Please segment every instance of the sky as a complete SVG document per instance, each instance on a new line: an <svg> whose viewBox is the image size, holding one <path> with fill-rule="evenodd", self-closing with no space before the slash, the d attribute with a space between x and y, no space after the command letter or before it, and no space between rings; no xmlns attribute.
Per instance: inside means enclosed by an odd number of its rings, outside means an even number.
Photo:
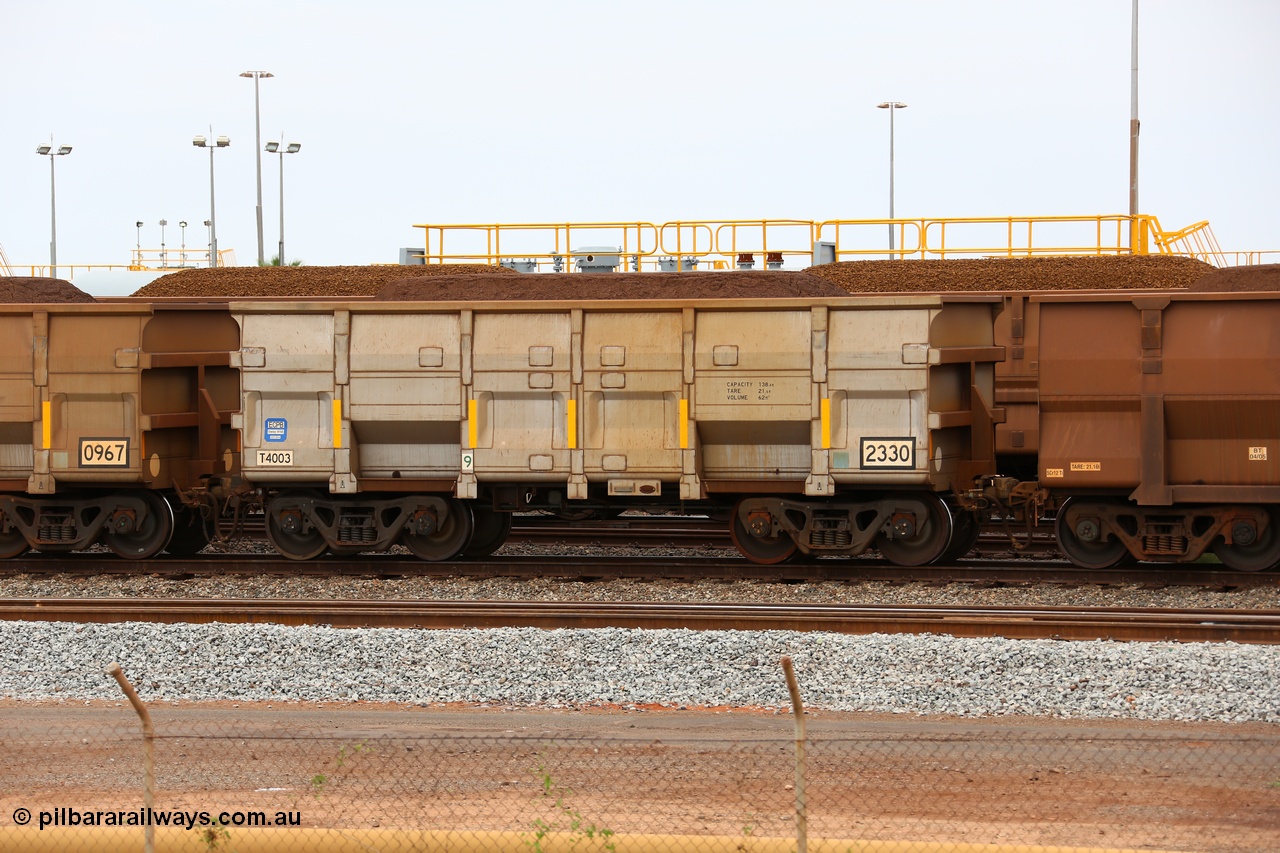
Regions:
<svg viewBox="0 0 1280 853"><path fill-rule="evenodd" d="M421 223L887 218L889 197L889 112L875 105L892 99L909 105L894 113L894 201L899 218L1124 214L1129 210L1132 0L845 1L655 0L641 4L509 0L128 2L67 0L52 6L1 0L5 47L0 58L0 243L12 265L48 264L50 235L50 167L34 150L45 141L74 148L55 162L59 264L127 264L135 245L166 245L205 248L210 205L209 152L192 146L194 135L227 135L232 144L214 155L218 241L246 266L257 258L254 83L239 72L265 69L275 76L260 82L261 141L300 142L300 152L283 157L286 258L310 265L394 263L400 247L424 245ZM1139 16L1139 208L1171 231L1207 219L1224 251L1280 250L1280 4L1271 0L1142 0ZM265 257L277 254L281 156L261 154Z"/></svg>

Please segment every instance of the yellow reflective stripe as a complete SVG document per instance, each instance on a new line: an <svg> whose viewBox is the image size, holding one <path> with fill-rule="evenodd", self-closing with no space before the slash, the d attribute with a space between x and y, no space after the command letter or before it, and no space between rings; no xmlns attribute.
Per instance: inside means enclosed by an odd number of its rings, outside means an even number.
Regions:
<svg viewBox="0 0 1280 853"><path fill-rule="evenodd" d="M342 447L342 404L341 400L336 398L332 401L333 421L333 445L336 450Z"/></svg>
<svg viewBox="0 0 1280 853"><path fill-rule="evenodd" d="M822 398L820 402L821 434L821 447L824 449L829 449L831 445L830 401L830 398Z"/></svg>
<svg viewBox="0 0 1280 853"><path fill-rule="evenodd" d="M688 399L681 399L679 402L679 445L680 449L688 449Z"/></svg>
<svg viewBox="0 0 1280 853"><path fill-rule="evenodd" d="M567 447L575 450L577 438L576 409L576 400L569 399L566 406L567 410Z"/></svg>
<svg viewBox="0 0 1280 853"><path fill-rule="evenodd" d="M49 449L51 446L52 430L51 417L51 401L42 401L42 449Z"/></svg>
<svg viewBox="0 0 1280 853"><path fill-rule="evenodd" d="M468 423L468 447L473 449L477 447L478 441L477 402L474 398L467 401Z"/></svg>

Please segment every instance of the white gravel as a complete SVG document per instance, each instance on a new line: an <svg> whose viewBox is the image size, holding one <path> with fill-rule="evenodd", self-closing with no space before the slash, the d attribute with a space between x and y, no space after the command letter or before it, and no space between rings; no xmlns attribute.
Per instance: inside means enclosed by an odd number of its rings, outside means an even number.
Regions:
<svg viewBox="0 0 1280 853"><path fill-rule="evenodd" d="M551 707L622 705L789 707L778 663L784 653L794 658L807 704L829 710L970 716L1031 715L1082 718L1280 722L1280 646L1029 641L902 635L850 636L824 633L510 629L462 631L296 628L267 625L99 625L0 623L0 699L121 699L104 666L117 660L148 701L354 701L429 704L452 702ZM1025 585L997 587L952 584L699 582L618 580L593 582L554 579L464 578L285 577L17 576L0 577L0 597L244 598L831 603L1280 609L1280 584L1225 592L1186 587Z"/></svg>
<svg viewBox="0 0 1280 853"><path fill-rule="evenodd" d="M589 582L551 578L406 578L281 576L208 576L180 579L143 575L101 575L85 578L68 575L0 575L0 598L248 598L452 600L735 602L908 605L1161 607L1166 608L1280 609L1280 583L1224 592L1194 587L1124 586L1074 586L1055 584L1025 584L995 587L957 583L951 584L856 582L779 583L750 581L686 581L621 579Z"/></svg>
<svg viewBox="0 0 1280 853"><path fill-rule="evenodd" d="M830 710L973 716L1012 715L1226 722L1280 722L1280 647L1254 645L1028 641L920 635L851 636L825 633L602 629L549 631L536 629L456 630L352 629L250 625L81 624L0 622L0 699L121 699L117 686L103 671L107 662L118 661L146 701L355 701L429 704L451 702L550 707L584 707L601 704L691 706L789 706L778 660L786 653L793 657L807 705Z"/></svg>

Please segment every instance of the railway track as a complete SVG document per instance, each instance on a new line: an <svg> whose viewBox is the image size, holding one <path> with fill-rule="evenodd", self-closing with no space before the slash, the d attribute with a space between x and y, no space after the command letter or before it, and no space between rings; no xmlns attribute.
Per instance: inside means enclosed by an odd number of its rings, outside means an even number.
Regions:
<svg viewBox="0 0 1280 853"><path fill-rule="evenodd" d="M530 544L644 548L734 548L726 522L695 516L624 516L607 520L568 521L550 516L522 515L515 517L507 542ZM1040 526L1028 537L1024 529L1013 527L1014 535L1025 556L1058 555L1050 526ZM991 525L983 530L976 547L978 553L1015 553L1009 534L1001 525ZM261 517L253 516L240 522L238 533L251 539L265 539L265 530Z"/></svg>
<svg viewBox="0 0 1280 853"><path fill-rule="evenodd" d="M0 599L0 619L14 621L206 623L214 622L394 628L603 628L825 631L853 634L884 633L934 633L962 637L999 637L1027 639L1280 643L1280 611L1180 610L1149 608L1111 608L812 605L545 602L227 599Z"/></svg>
<svg viewBox="0 0 1280 853"><path fill-rule="evenodd" d="M0 562L4 574L44 576L145 575L173 578L232 576L399 577L480 577L606 579L751 580L766 582L822 581L1000 585L1026 584L1180 586L1227 590L1280 585L1280 574L1236 572L1214 564L1133 565L1103 570L1077 568L1066 561L1028 558L1000 559L968 559L944 565L904 568L875 557L809 560L762 566L735 556L597 556L580 555L508 556L462 561L429 562L394 554L372 554L353 557L326 557L311 561L291 561L267 554L209 552L186 558L162 557L143 562L125 561L110 554L93 552L64 555L30 555Z"/></svg>

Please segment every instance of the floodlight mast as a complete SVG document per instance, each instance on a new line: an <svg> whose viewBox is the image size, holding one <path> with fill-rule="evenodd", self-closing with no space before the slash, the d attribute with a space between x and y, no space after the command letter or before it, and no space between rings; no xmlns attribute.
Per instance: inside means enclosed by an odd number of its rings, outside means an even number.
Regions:
<svg viewBox="0 0 1280 853"><path fill-rule="evenodd" d="M290 143L285 146L283 142L269 141L265 147L266 152L278 154L280 159L280 169L279 173L280 187L279 215L280 217L279 230L278 261L280 266L286 266L284 244L284 178L283 171L284 155L296 153L301 149L300 143ZM283 140L283 131L281 136Z"/></svg>
<svg viewBox="0 0 1280 853"><path fill-rule="evenodd" d="M225 136L212 137L212 130L210 127L210 138L200 135L194 136L193 143L194 147L208 148L210 156L210 218L207 223L210 229L210 254L209 263L210 267L218 266L218 256L216 228L215 184L214 177L214 159L213 154L215 149L228 147L230 143L229 137Z"/></svg>
<svg viewBox="0 0 1280 853"><path fill-rule="evenodd" d="M239 76L243 78L250 78L254 80L255 102L255 136L257 201L256 212L258 260L258 266L264 265L263 219L261 145L259 83L260 79L270 78L274 76L271 72L259 70L243 71Z"/></svg>
<svg viewBox="0 0 1280 853"><path fill-rule="evenodd" d="M889 220L895 220L894 199L894 114L896 110L906 108L907 104L897 101L888 101L878 104L877 108L889 110L890 126L889 195ZM891 221L889 225L889 259L895 258L895 238L894 233L895 223Z"/></svg>
<svg viewBox="0 0 1280 853"><path fill-rule="evenodd" d="M51 226L50 259L51 277L56 278L58 274L57 269L56 224L56 204L55 157L68 155L72 150L72 146L62 145L55 150L52 141L48 144L42 143L38 145L36 151L38 155L49 157L50 163L51 199Z"/></svg>

